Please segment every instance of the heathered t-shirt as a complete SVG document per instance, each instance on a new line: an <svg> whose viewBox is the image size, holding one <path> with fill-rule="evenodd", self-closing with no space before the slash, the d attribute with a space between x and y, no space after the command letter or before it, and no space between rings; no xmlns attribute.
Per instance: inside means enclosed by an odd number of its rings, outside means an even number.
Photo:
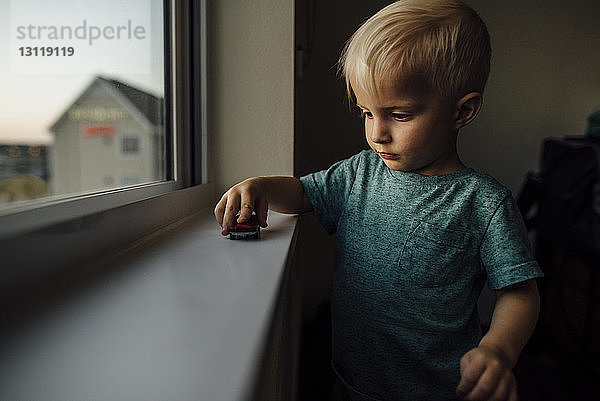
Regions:
<svg viewBox="0 0 600 401"><path fill-rule="evenodd" d="M335 164L328 169L302 177L301 181L319 221L329 233L336 233L336 260L332 297L333 357L332 364L336 372L349 388L353 400L456 400L455 389L460 379L460 358L477 345L482 336L476 302L486 279L493 290L543 275L531 254L527 234L510 191L489 176L468 168L450 174L430 176L390 170L374 152L369 149Z"/></svg>

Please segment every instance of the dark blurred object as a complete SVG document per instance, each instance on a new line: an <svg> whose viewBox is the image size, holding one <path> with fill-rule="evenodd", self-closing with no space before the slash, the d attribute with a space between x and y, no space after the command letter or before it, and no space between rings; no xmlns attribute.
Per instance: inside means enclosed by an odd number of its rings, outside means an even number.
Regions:
<svg viewBox="0 0 600 401"><path fill-rule="evenodd" d="M600 376L600 138L579 136L544 140L542 149L540 173L528 173L517 202L528 228L535 231L536 255L546 277L539 283L542 305L536 340L544 343L545 348L570 360L597 380Z"/></svg>
<svg viewBox="0 0 600 401"><path fill-rule="evenodd" d="M540 173L529 173L517 201L519 207L529 228L535 227L540 238L559 244L583 258L598 262L600 258L600 139L579 136L560 139L551 138L544 141L542 150L541 169ZM531 210L537 206L537 212L532 216Z"/></svg>
<svg viewBox="0 0 600 401"><path fill-rule="evenodd" d="M587 119L588 123L586 131L586 136L587 136L600 139L600 110L599 110L594 113L590 115Z"/></svg>

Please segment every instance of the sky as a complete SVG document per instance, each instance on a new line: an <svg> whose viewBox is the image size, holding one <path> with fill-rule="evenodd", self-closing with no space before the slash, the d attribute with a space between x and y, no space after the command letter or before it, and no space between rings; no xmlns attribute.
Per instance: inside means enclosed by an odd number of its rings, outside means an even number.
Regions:
<svg viewBox="0 0 600 401"><path fill-rule="evenodd" d="M52 137L48 129L93 80L96 75L119 80L158 96L164 96L162 0L52 0L0 0L0 144L52 144ZM20 47L46 47L73 48L73 56L46 57L22 57ZM72 37L68 37L70 28Z"/></svg>

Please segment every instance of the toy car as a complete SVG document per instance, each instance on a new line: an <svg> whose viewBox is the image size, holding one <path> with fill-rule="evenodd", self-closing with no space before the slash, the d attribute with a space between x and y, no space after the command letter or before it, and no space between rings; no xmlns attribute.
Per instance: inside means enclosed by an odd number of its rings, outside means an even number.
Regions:
<svg viewBox="0 0 600 401"><path fill-rule="evenodd" d="M246 240L249 239L260 239L260 226L258 222L257 217L255 213L253 213L249 220L244 223L238 223L237 220L237 215L233 226L229 230L230 235L229 238L233 240L237 240L242 239Z"/></svg>

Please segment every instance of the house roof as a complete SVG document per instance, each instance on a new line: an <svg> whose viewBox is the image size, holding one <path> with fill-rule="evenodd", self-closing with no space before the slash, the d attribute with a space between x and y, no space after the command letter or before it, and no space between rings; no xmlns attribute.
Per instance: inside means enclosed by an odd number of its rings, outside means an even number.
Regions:
<svg viewBox="0 0 600 401"><path fill-rule="evenodd" d="M164 99L153 95L149 93L120 81L99 76L96 76L94 79L76 99L71 104L51 126L49 131L54 131L56 127L60 124L67 115L69 110L80 102L92 87L99 85L108 85L117 91L117 93L122 96L134 107L138 110L151 125L156 126L161 126L164 122L164 110L163 112Z"/></svg>
<svg viewBox="0 0 600 401"><path fill-rule="evenodd" d="M146 92L117 80L104 78L99 76L96 79L104 81L110 84L124 96L155 126L162 125L163 121L163 107L164 100Z"/></svg>

